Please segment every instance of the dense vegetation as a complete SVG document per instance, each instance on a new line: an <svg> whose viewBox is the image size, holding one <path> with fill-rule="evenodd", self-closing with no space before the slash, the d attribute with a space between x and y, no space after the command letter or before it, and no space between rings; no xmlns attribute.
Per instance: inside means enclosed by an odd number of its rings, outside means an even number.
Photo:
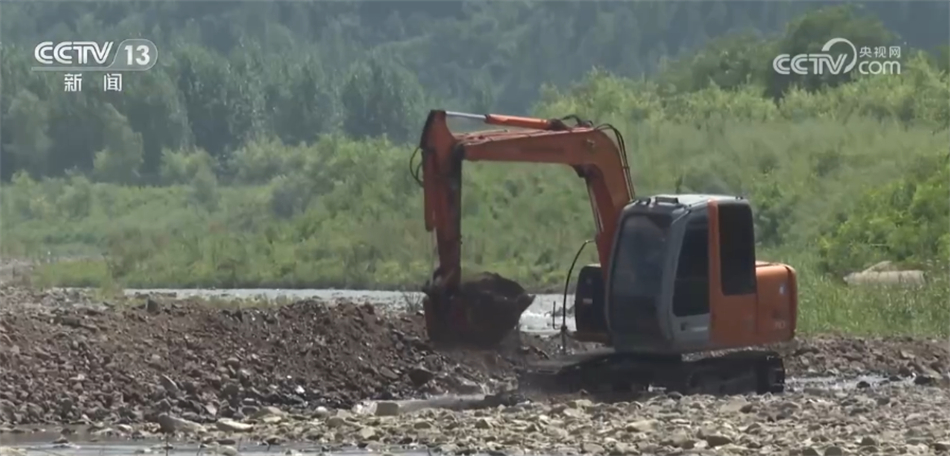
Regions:
<svg viewBox="0 0 950 456"><path fill-rule="evenodd" d="M638 193L680 190L742 194L755 202L759 256L792 264L802 276L802 325L812 330L947 332L950 291L945 275L950 246L948 230L950 87L945 3L890 2L870 4L866 11L840 6L818 9L809 2L703 2L552 2L138 3L37 3L4 5L2 19L2 253L9 255L104 253L106 260L60 263L39 271L43 281L72 285L189 286L265 286L416 287L432 271L432 244L421 223L421 191L409 174L408 161L426 109L433 107L552 116L575 114L617 126L624 135ZM464 221L466 267L496 270L537 289L559 286L574 250L593 230L584 186L569 169L472 163L465 168ZM102 39L150 37L162 52L159 65L149 72L126 75L124 93L102 93L90 76L82 93L63 93L61 75L31 73L32 46L41 39L80 37ZM901 75L781 77L770 69L775 54L814 51L835 35L849 37L858 47L904 43ZM922 290L848 288L840 277L882 260L929 271L930 281Z"/></svg>

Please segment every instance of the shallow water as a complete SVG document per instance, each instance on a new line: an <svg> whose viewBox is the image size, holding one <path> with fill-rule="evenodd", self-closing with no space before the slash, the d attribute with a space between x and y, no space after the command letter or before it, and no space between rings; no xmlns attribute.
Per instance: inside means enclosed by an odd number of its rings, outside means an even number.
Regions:
<svg viewBox="0 0 950 456"><path fill-rule="evenodd" d="M839 391L858 389L862 387L874 387L886 384L909 387L913 387L913 378L908 378L896 381L891 381L886 377L879 375L863 375L855 377L839 377L831 376L809 377L791 377L786 379L786 388L790 391L802 391L811 388L816 388L824 390ZM861 385L862 382L867 385Z"/></svg>
<svg viewBox="0 0 950 456"><path fill-rule="evenodd" d="M197 443L179 442L170 442L170 448L166 451L165 442L156 439L133 441L121 436L95 435L82 427L72 426L74 432L68 436L70 444L52 444L61 437L60 426L50 425L49 427L37 426L24 433L0 433L0 456L99 456L148 454L156 456L190 454L195 456L218 454L211 448L202 449ZM862 387L875 388L888 383L892 386L913 387L912 379L890 382L884 377L867 375L847 378L836 377L789 378L786 382L788 392L806 392L810 389L838 392L858 389L860 383L867 383ZM378 452L356 449L327 451L327 447L299 442L286 442L279 446L269 447L250 440L236 442L233 446L238 449L240 455L251 456L302 454L324 454L365 456L379 454ZM390 453L411 456L433 456L426 451L406 450ZM422 408L435 405L431 400L409 400L401 402L417 404ZM445 400L482 397L481 396L443 396ZM19 449L19 454L2 451L4 447Z"/></svg>

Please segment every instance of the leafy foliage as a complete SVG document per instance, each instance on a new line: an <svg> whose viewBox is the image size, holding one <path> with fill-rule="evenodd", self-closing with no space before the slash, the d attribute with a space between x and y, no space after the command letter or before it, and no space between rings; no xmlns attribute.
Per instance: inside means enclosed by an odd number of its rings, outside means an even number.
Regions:
<svg viewBox="0 0 950 456"><path fill-rule="evenodd" d="M825 269L839 274L869 266L880 259L890 259L912 267L920 267L945 273L950 255L950 239L947 197L950 193L950 157L945 153L919 157L913 167L896 181L870 190L851 206L844 209L839 217L841 223L828 229L821 239L823 265Z"/></svg>
<svg viewBox="0 0 950 456"><path fill-rule="evenodd" d="M624 77L657 76L662 94L686 94L713 86L782 98L794 84L809 92L850 80L847 75L834 79L780 77L771 68L771 59L780 52L816 52L828 38L845 35L860 46L895 44L929 50L948 44L934 38L947 36L950 7L944 3L895 2L827 7L807 2L747 2L718 0L706 2L491 2L389 2L382 8L377 2L225 3L208 1L158 2L14 3L6 6L2 15L0 115L2 133L0 178L6 180L23 168L37 176L60 175L73 168L89 173L121 122L142 138L141 163L132 152L100 161L103 166L138 172L137 183L159 183L162 150L201 148L221 163L250 142L269 136L288 144L309 143L326 134L342 131L355 138L385 135L397 143L414 142L427 106L438 106L463 110L527 113L538 100L538 88L544 84L563 89L584 77L593 67ZM125 74L123 93L103 92L99 73L86 73L82 93L64 93L61 73L32 72L34 46L39 42L77 39L120 41L128 36L153 39L160 51L156 66L149 71ZM938 48L930 58L940 62Z"/></svg>

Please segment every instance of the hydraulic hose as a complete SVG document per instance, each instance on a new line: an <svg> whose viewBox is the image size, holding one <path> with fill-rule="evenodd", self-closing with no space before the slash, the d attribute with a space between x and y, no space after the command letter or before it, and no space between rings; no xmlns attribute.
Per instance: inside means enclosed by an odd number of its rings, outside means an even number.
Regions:
<svg viewBox="0 0 950 456"><path fill-rule="evenodd" d="M592 242L592 240L585 240L576 253L568 272L565 282L562 305L562 314L561 339L562 339L561 350L562 354L566 352L566 339L567 335L566 316L567 311L566 306L566 301L569 288L569 284L575 267L580 255L586 246ZM556 301L552 310L552 328L556 323Z"/></svg>

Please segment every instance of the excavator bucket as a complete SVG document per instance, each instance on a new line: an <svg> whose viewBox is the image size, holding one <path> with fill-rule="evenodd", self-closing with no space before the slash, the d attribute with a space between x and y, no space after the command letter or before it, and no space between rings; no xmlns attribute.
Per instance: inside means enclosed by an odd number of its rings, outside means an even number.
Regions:
<svg viewBox="0 0 950 456"><path fill-rule="evenodd" d="M517 146L532 134L561 131L568 129L562 121L487 114L474 114L434 110L428 116L420 140L421 161L415 166L410 162L414 177L424 189L424 213L426 230L435 234L440 264L424 288L426 296L423 302L429 339L435 343L489 347L497 345L518 326L522 314L535 300L517 283L493 273L483 273L465 280L461 279L461 216L462 168L464 160L515 161L538 161L530 155L542 153L541 159L551 159L548 149L567 146L551 141L546 148L524 148ZM448 126L448 118L480 122L502 128L488 131L454 134ZM588 142L581 142L579 147L587 147Z"/></svg>
<svg viewBox="0 0 950 456"><path fill-rule="evenodd" d="M519 284L494 273L481 273L470 279L461 281L458 289L450 293L432 286L428 288L423 302L428 336L432 342L443 345L462 345L489 348L497 346L513 331L517 329L522 314L533 303L535 296L527 294Z"/></svg>

